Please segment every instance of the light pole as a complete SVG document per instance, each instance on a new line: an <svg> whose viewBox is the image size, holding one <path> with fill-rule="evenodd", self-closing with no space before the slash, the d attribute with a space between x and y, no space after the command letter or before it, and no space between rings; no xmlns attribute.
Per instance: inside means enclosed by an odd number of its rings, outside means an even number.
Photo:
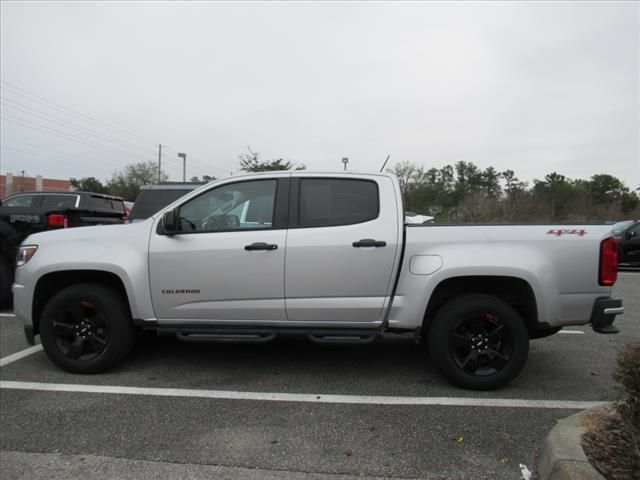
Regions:
<svg viewBox="0 0 640 480"><path fill-rule="evenodd" d="M348 157L344 157L342 158L342 162L344 165L344 171L348 170L347 169L347 165L349 161Z"/></svg>
<svg viewBox="0 0 640 480"><path fill-rule="evenodd" d="M186 182L186 158L187 154L185 153L179 153L177 154L178 158L182 158L183 162L183 182Z"/></svg>

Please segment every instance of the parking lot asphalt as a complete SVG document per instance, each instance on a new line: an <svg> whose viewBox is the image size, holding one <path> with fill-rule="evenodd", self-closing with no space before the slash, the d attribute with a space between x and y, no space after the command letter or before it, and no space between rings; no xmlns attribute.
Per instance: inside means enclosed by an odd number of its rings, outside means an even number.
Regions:
<svg viewBox="0 0 640 480"><path fill-rule="evenodd" d="M176 475L183 478L319 478L336 475L351 478L388 478L505 479L522 478L520 463L532 469L537 448L555 421L578 410L564 407L572 402L612 401L618 394L612 376L616 351L627 341L640 339L640 272L621 272L613 295L624 300L625 314L617 319L621 334L602 336L585 327L567 329L573 332L532 341L528 363L521 375L508 387L492 392L470 392L450 386L432 370L423 345L415 345L410 337L389 336L374 344L357 346L322 346L303 341L283 341L262 345L183 344L172 338L142 335L130 357L116 369L105 374L85 376L67 374L51 364L41 350L0 368L0 446L2 453L0 476L4 479L41 477L43 470L66 472L58 478L117 478L123 470L132 478L158 478ZM27 348L18 319L0 313L0 357L4 358ZM498 399L517 400L523 404L498 407L481 403ZM378 404L377 396L393 397L409 404ZM41 383L65 386L72 391L42 391ZM220 392L241 392L240 398L221 398ZM331 396L348 396L351 403L334 403ZM443 405L422 404L418 401L443 398ZM564 408L551 408L541 401L558 400ZM35 390L15 388L33 381ZM188 396L191 391L212 393L208 396ZM124 387L105 394L102 387ZM306 401L296 401L294 394L305 394Z"/></svg>

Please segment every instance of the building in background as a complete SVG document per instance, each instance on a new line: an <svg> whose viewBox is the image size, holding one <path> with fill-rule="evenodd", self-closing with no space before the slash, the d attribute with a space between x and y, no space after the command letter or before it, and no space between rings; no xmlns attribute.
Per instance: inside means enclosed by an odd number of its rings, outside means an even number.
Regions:
<svg viewBox="0 0 640 480"><path fill-rule="evenodd" d="M25 191L71 191L72 188L69 180L53 179L44 178L40 175L33 177L29 177L21 175L15 175L11 173L4 175L0 175L0 199L8 195L16 192Z"/></svg>

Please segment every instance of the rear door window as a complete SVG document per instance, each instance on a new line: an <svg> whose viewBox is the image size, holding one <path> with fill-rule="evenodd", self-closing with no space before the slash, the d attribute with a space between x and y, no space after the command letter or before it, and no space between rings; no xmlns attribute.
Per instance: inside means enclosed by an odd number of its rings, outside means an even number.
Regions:
<svg viewBox="0 0 640 480"><path fill-rule="evenodd" d="M309 178L303 178L300 182L300 198L298 216L298 227L307 227L336 226L361 223L377 218L379 213L379 200L378 187L375 182L364 180Z"/></svg>

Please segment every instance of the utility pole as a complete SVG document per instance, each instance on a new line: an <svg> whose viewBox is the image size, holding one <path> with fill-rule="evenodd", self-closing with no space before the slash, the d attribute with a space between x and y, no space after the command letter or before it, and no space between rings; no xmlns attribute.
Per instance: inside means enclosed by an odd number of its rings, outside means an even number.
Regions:
<svg viewBox="0 0 640 480"><path fill-rule="evenodd" d="M159 147L158 160L158 183L161 183L161 167L162 149L162 145L160 144L157 146Z"/></svg>
<svg viewBox="0 0 640 480"><path fill-rule="evenodd" d="M186 182L186 158L187 154L185 153L179 153L177 154L178 158L182 158L183 162L183 182Z"/></svg>

